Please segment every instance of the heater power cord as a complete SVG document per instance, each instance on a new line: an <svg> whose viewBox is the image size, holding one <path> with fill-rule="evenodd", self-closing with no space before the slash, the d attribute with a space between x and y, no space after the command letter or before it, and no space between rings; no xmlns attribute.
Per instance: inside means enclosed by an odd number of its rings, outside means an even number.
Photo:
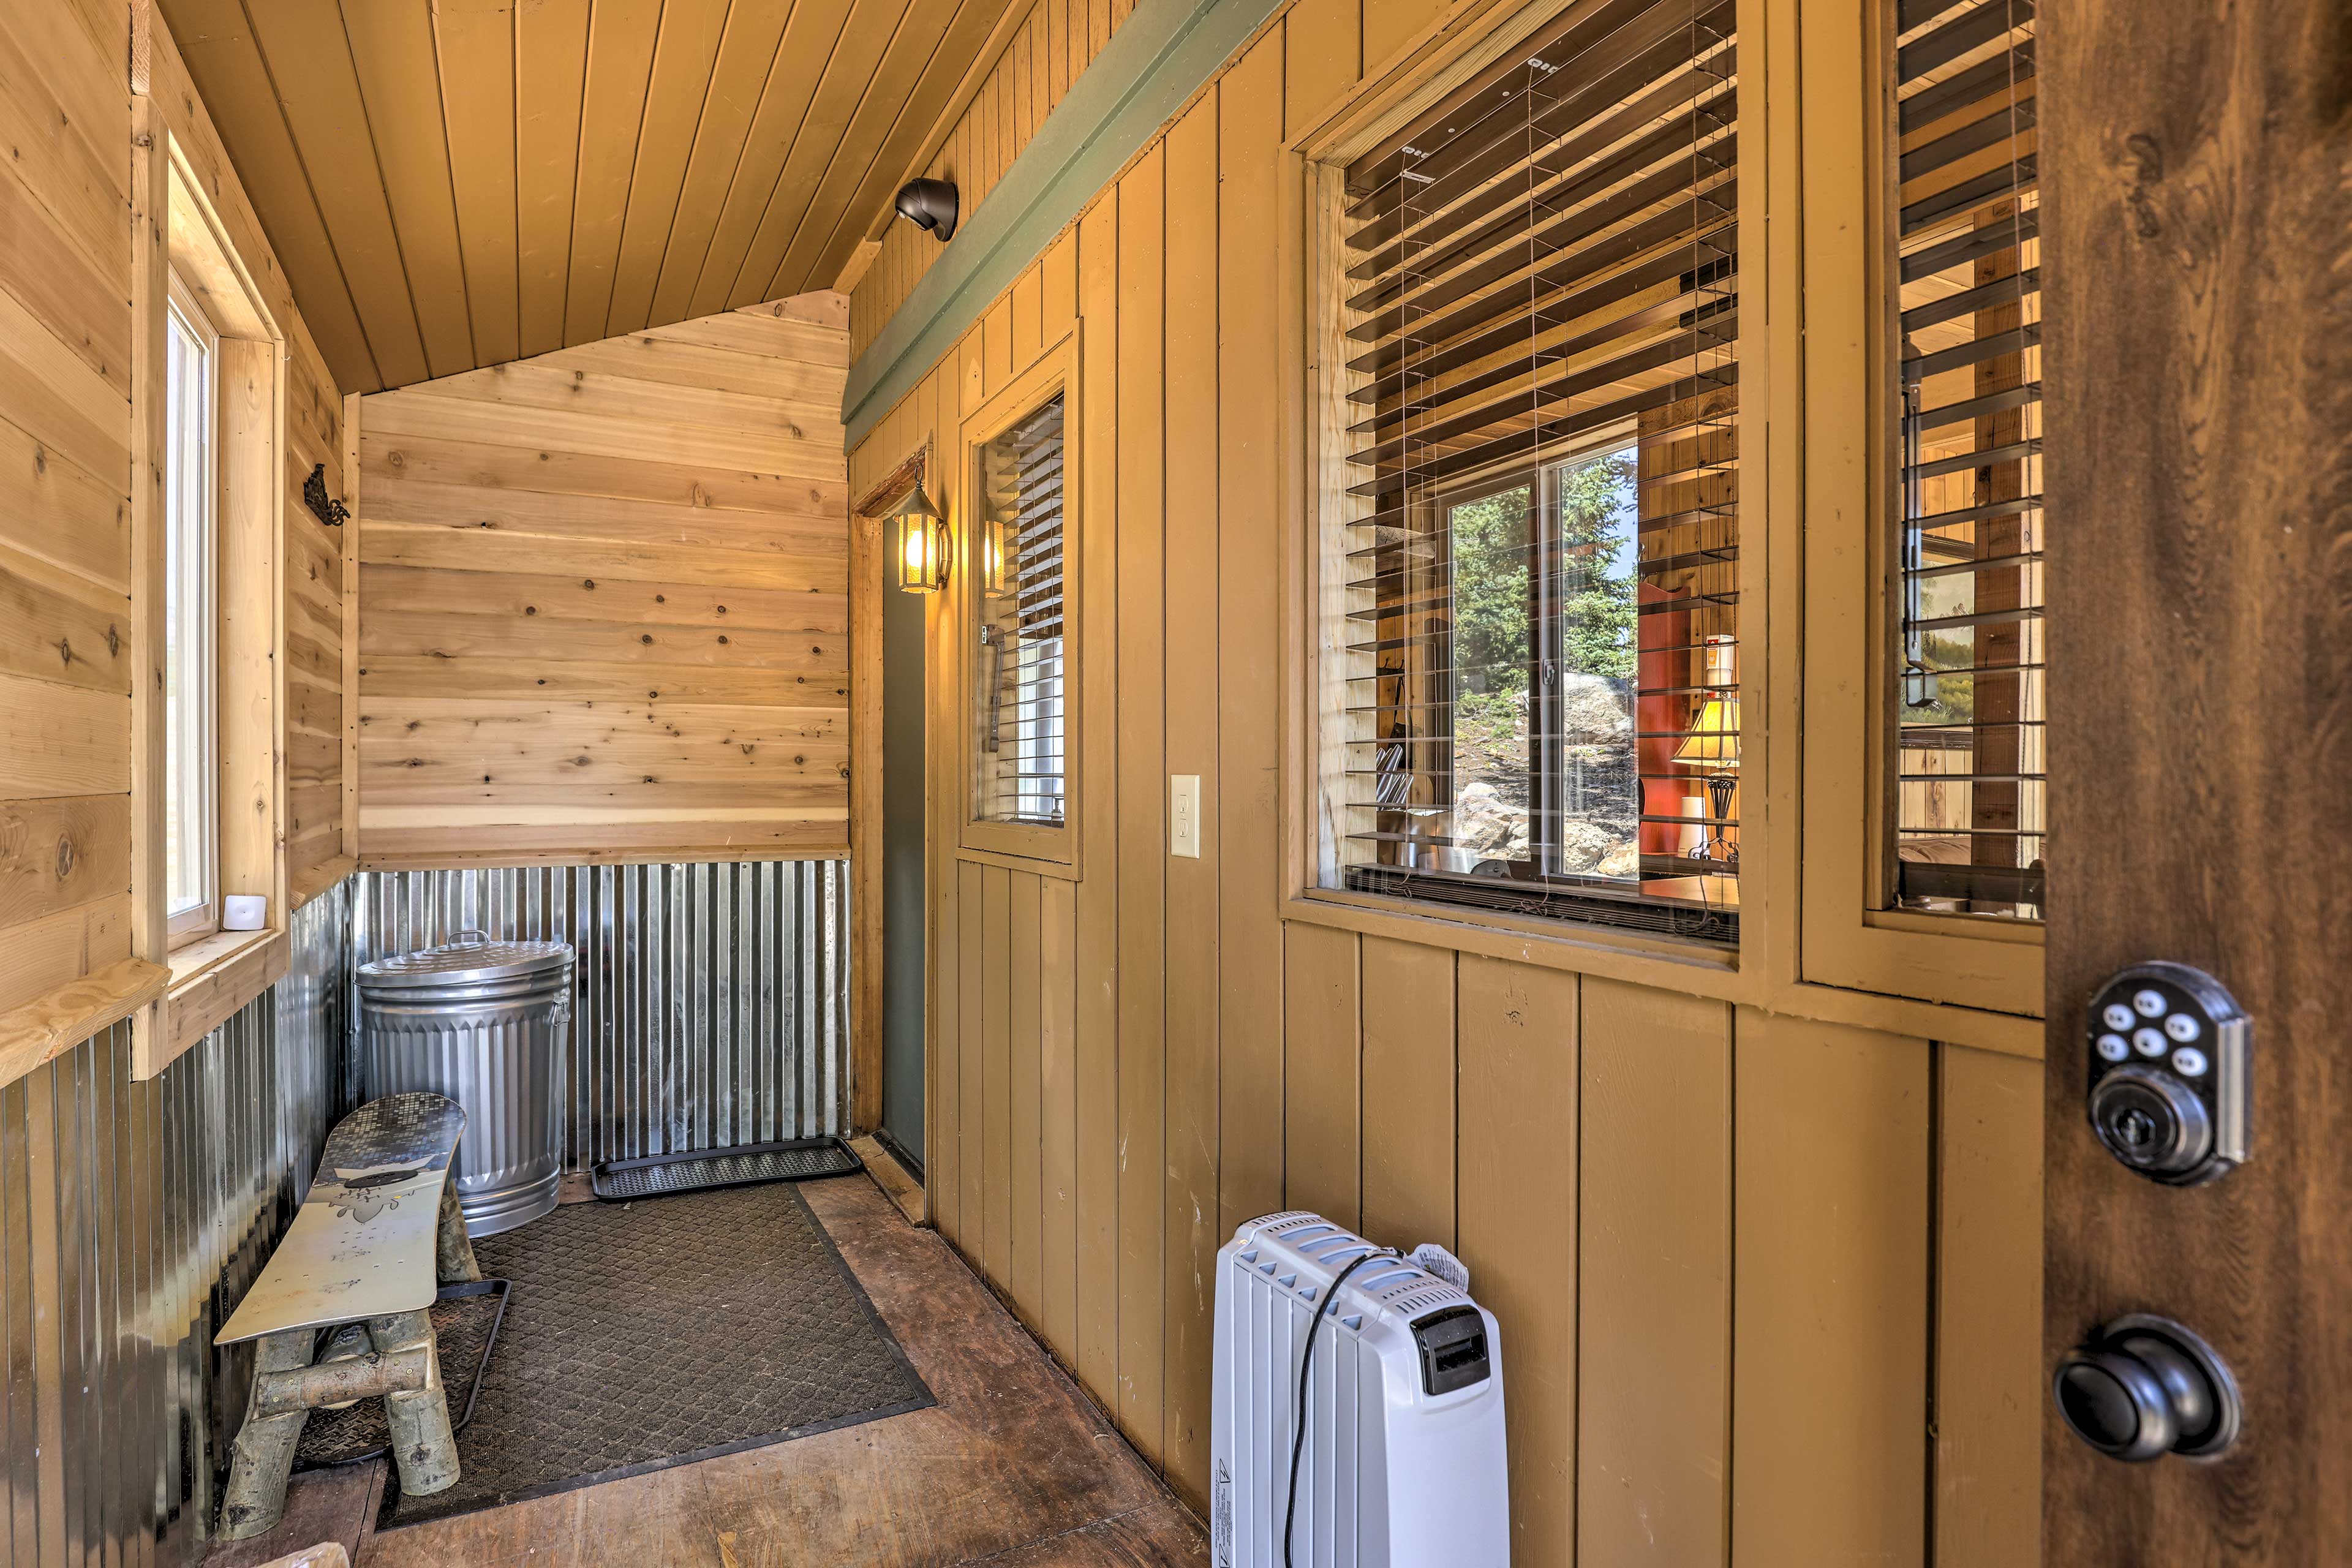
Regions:
<svg viewBox="0 0 2352 1568"><path fill-rule="evenodd" d="M1316 1337L1322 1321L1337 1311L1340 1289L1356 1269L1378 1258L1396 1258L1402 1256L1392 1248L1376 1248L1352 1260L1337 1276L1320 1303L1316 1306L1302 1350L1297 1394L1294 1414L1294 1436L1289 1463L1285 1521L1283 1558L1285 1568L1292 1568L1292 1542L1300 1465L1307 1417L1307 1396Z"/></svg>

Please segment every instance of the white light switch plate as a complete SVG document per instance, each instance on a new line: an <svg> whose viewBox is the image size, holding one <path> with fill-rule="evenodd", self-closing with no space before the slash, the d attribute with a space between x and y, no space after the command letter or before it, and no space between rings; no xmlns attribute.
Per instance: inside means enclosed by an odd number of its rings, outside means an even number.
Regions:
<svg viewBox="0 0 2352 1568"><path fill-rule="evenodd" d="M1171 856L1199 859L1200 856L1199 830L1200 775L1171 774Z"/></svg>

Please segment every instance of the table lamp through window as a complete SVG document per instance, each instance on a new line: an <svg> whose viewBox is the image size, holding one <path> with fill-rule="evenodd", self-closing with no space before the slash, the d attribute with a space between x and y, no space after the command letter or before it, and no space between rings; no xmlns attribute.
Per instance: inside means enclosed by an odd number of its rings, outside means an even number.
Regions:
<svg viewBox="0 0 2352 1568"><path fill-rule="evenodd" d="M1718 635L1706 638L1706 695L1696 719L1673 759L1678 766L1707 769L1705 778L1711 811L1706 840L1689 852L1690 858L1736 863L1738 848L1727 838L1723 830L1729 820L1739 761L1739 704L1734 668L1735 638Z"/></svg>

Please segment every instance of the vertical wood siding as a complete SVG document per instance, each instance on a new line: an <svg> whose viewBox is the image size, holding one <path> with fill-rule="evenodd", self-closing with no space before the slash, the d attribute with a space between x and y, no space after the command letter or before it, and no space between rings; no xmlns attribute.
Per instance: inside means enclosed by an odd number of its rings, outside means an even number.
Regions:
<svg viewBox="0 0 2352 1568"><path fill-rule="evenodd" d="M929 1173L936 1222L1189 1499L1206 1497L1211 1254L1241 1220L1286 1206L1319 1208L1387 1243L1454 1246L1504 1327L1517 1564L1799 1567L1832 1560L2011 1568L2035 1561L2039 1193L2032 1181L2032 1063L1905 1036L1784 1018L1693 995L1278 917L1276 219L1281 145L1434 15L1391 0L1300 0L1102 195L851 457L853 490L929 443L943 507L961 518L960 419L1074 326L1081 332L1078 881L957 855L961 780L934 745ZM930 720L935 739L958 733L957 631L932 602ZM1201 859L1165 853L1168 773L1202 775ZM854 314L893 300L888 275L860 286Z"/></svg>
<svg viewBox="0 0 2352 1568"><path fill-rule="evenodd" d="M949 180L959 187L960 221L967 221L1080 74L1134 9L1136 0L1032 0L1026 16L991 67L977 93L921 177ZM880 248L856 287L850 325L851 358L865 350L942 251L940 242L909 223L892 221L885 233ZM861 223L867 215L854 210L849 216Z"/></svg>

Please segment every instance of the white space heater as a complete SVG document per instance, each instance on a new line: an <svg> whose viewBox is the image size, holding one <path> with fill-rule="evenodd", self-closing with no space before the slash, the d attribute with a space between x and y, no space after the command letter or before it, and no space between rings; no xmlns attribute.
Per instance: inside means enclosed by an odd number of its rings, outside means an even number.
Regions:
<svg viewBox="0 0 2352 1568"><path fill-rule="evenodd" d="M1290 1561L1295 1568L1508 1568L1509 1555L1502 1371L1496 1321L1460 1289L1405 1259L1383 1256L1367 1240L1314 1214L1292 1211L1247 1222L1218 1254L1213 1405L1212 1559L1215 1568L1282 1568L1302 1351L1315 1313L1325 1313L1314 1342L1304 1447L1298 1462ZM1369 1258L1338 1289L1331 1288L1351 1263Z"/></svg>

